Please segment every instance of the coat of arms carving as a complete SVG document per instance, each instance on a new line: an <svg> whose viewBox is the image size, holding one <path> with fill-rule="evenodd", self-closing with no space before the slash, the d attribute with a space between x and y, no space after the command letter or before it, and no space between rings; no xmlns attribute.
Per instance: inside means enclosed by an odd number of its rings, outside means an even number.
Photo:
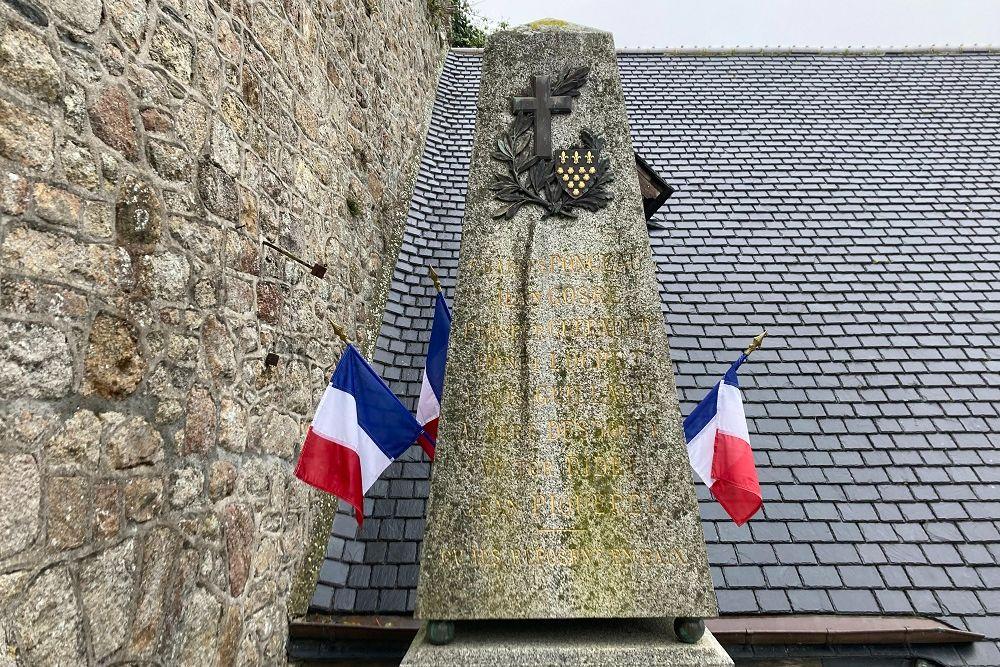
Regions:
<svg viewBox="0 0 1000 667"><path fill-rule="evenodd" d="M504 169L497 173L491 187L495 198L506 205L493 217L511 220L525 204L544 208L543 219L552 216L575 218L577 210L595 211L605 207L612 197L606 186L612 181L609 161L601 156L605 140L587 129L580 132L580 145L553 152L551 144L551 115L571 113L574 98L578 97L589 76L589 67L566 69L553 83L550 76L534 75L529 96L513 96L511 107L514 119L508 130L501 135L491 156L503 164Z"/></svg>

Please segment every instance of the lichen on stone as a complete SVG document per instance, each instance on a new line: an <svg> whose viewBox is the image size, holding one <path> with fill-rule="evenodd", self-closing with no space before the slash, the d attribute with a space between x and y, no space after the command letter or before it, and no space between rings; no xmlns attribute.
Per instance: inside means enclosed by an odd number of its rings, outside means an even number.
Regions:
<svg viewBox="0 0 1000 667"><path fill-rule="evenodd" d="M8 601L10 650L31 664L152 661L191 664L273 664L283 660L288 616L306 612L336 505L295 480L291 469L303 432L339 348L324 335L331 312L369 344L376 340L444 51L438 31L419 4L383 3L370 16L361 3L322 14L305 5L176 5L126 0L9 1L0 28L0 158L0 210L8 219L0 237L5 320L0 321L0 419L18 453L5 455L1 475L6 491L0 513L0 564L20 600ZM330 268L323 283L263 250L263 238L292 243ZM288 374L263 377L261 358L278 341L296 360ZM354 198L356 211L344 216L346 196Z"/></svg>

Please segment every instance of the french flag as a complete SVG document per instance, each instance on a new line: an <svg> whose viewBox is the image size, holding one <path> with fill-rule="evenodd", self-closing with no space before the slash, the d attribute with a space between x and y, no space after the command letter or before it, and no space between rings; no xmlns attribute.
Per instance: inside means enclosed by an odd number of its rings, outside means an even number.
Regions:
<svg viewBox="0 0 1000 667"><path fill-rule="evenodd" d="M737 373L738 368L748 356L743 353L720 380L684 421L684 429L691 466L737 525L745 524L762 506L762 495L749 441L749 435Z"/></svg>
<svg viewBox="0 0 1000 667"><path fill-rule="evenodd" d="M294 474L304 482L334 495L353 506L358 526L362 525L364 512L363 497L385 469L414 442L422 429L411 414L364 359L353 345L348 345L337 366L320 402L304 443Z"/></svg>
<svg viewBox="0 0 1000 667"><path fill-rule="evenodd" d="M443 294L439 291L436 297L434 318L424 370L422 385L417 407L416 419L423 426L423 432L420 436L419 443L430 459L434 458L444 381L447 352L451 322L451 314Z"/></svg>

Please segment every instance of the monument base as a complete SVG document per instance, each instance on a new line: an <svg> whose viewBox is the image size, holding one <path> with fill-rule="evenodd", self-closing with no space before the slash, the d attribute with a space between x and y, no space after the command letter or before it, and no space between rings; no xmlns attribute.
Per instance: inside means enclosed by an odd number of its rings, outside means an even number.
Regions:
<svg viewBox="0 0 1000 667"><path fill-rule="evenodd" d="M499 667L527 665L571 667L576 666L598 667L602 666L647 665L651 667L732 667L734 662L708 630L695 644L680 643L673 635L671 619L575 619L570 620L472 621L456 622L455 639L447 645L432 645L426 638L426 623L416 636L402 662L402 667L453 667L459 665L474 667Z"/></svg>

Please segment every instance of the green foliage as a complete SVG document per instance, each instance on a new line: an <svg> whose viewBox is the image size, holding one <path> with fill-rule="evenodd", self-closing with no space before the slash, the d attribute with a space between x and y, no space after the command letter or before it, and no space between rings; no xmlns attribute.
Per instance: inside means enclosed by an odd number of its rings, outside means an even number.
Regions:
<svg viewBox="0 0 1000 667"><path fill-rule="evenodd" d="M473 9L470 0L426 0L428 13L434 23L443 27L447 26L450 37L451 46L458 47L483 48L488 35L497 29L505 29L509 27L506 21L492 22L481 15Z"/></svg>
<svg viewBox="0 0 1000 667"><path fill-rule="evenodd" d="M472 47L481 48L485 46L488 26L485 20L471 9L468 0L453 0L451 18L451 44L455 47Z"/></svg>

